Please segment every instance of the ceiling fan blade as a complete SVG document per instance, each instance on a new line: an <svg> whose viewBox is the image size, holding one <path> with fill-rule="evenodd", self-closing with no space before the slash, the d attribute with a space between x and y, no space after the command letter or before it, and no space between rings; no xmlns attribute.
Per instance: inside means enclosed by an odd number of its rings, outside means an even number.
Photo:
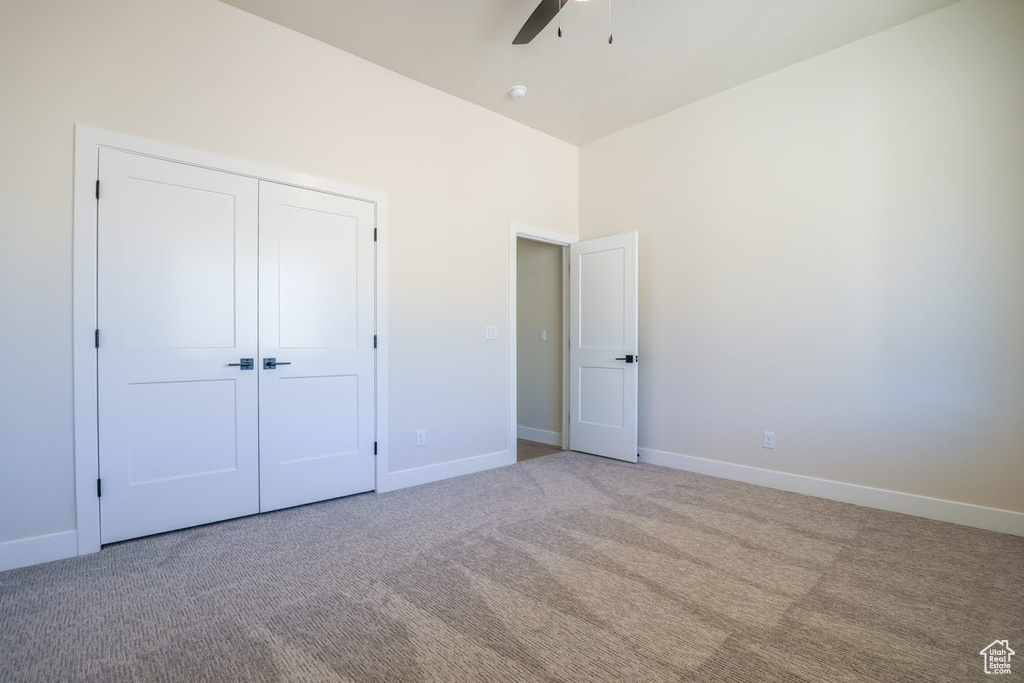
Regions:
<svg viewBox="0 0 1024 683"><path fill-rule="evenodd" d="M569 0L542 0L527 20L513 41L513 44L526 44L531 42L555 17L560 10Z"/></svg>

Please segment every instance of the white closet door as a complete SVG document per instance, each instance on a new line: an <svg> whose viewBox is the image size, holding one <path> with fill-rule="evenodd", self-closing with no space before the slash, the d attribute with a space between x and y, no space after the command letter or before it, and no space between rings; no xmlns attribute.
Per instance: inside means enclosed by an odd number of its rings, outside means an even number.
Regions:
<svg viewBox="0 0 1024 683"><path fill-rule="evenodd" d="M570 379L571 446L573 450L634 462L638 460L638 234L633 232L570 244L570 289Z"/></svg>
<svg viewBox="0 0 1024 683"><path fill-rule="evenodd" d="M101 539L106 543L258 512L258 371L229 365L257 355L257 294L258 184L256 180L104 148L98 161L102 193L98 206L98 362Z"/></svg>
<svg viewBox="0 0 1024 683"><path fill-rule="evenodd" d="M268 182L260 182L260 507L267 511L372 490L375 486L374 458L375 206L371 203Z"/></svg>

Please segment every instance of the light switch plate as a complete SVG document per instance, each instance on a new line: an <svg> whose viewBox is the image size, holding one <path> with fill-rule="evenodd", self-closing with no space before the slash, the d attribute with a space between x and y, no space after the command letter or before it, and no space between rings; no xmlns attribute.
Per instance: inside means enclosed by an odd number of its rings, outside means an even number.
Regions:
<svg viewBox="0 0 1024 683"><path fill-rule="evenodd" d="M485 327L485 340L498 340L498 329L496 325L489 325Z"/></svg>
<svg viewBox="0 0 1024 683"><path fill-rule="evenodd" d="M545 329L546 330L541 330L540 335L540 340L542 341L546 341L547 339L547 330Z"/></svg>

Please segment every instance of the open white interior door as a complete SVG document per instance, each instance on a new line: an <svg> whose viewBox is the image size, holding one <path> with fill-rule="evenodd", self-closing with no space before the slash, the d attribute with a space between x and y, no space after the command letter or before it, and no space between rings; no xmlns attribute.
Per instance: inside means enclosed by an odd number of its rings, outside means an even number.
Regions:
<svg viewBox="0 0 1024 683"><path fill-rule="evenodd" d="M638 234L633 232L570 244L570 448L574 450L634 462L638 460Z"/></svg>

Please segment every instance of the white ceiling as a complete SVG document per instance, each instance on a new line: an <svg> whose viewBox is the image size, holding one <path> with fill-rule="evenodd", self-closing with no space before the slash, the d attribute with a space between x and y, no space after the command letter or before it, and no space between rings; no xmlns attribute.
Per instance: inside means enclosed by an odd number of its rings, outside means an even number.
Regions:
<svg viewBox="0 0 1024 683"><path fill-rule="evenodd" d="M222 0L227 3L320 40L412 78L575 144L590 141L950 4L956 0L613 0L614 45L607 43L608 0L570 1L562 11L563 38L557 38L553 22L529 45L512 46L512 40L539 0ZM514 83L526 84L530 92L524 100L511 100L507 89Z"/></svg>

